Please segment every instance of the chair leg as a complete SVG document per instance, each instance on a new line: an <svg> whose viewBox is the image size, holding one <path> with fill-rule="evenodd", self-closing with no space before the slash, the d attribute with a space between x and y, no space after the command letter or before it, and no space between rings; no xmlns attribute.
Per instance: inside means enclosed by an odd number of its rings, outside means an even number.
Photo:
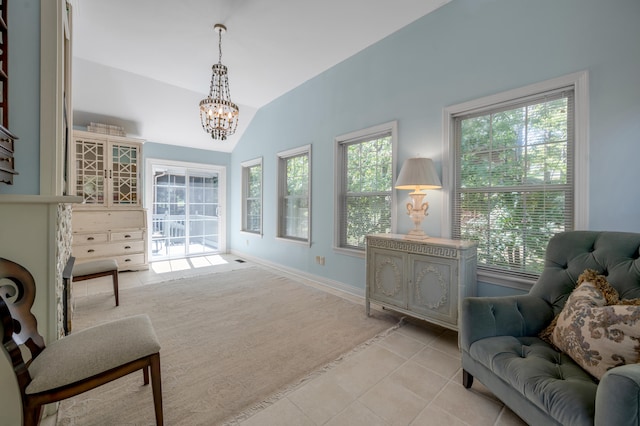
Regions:
<svg viewBox="0 0 640 426"><path fill-rule="evenodd" d="M116 306L119 306L119 297L118 278L118 270L114 270L112 274L114 292L115 298Z"/></svg>
<svg viewBox="0 0 640 426"><path fill-rule="evenodd" d="M27 403L23 402L23 426L38 426L40 419L42 411L42 406L40 406L29 408Z"/></svg>
<svg viewBox="0 0 640 426"><path fill-rule="evenodd" d="M143 369L144 386L149 384L149 366L145 366Z"/></svg>
<svg viewBox="0 0 640 426"><path fill-rule="evenodd" d="M467 389L471 388L472 387L474 376L469 373L465 370L463 368L463 386Z"/></svg>
<svg viewBox="0 0 640 426"><path fill-rule="evenodd" d="M158 352L150 357L151 376L152 382L152 388L156 421L156 426L163 426L163 414L162 395L161 380L160 357Z"/></svg>

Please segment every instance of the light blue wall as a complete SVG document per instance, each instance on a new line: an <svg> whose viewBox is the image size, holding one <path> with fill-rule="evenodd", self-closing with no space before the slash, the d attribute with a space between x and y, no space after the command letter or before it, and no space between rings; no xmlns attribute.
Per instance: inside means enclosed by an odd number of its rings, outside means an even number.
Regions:
<svg viewBox="0 0 640 426"><path fill-rule="evenodd" d="M212 165L228 166L230 162L230 154L221 152L196 149L180 147L181 146L163 144L151 142L146 142L143 146L143 158L154 158L188 162L200 163Z"/></svg>
<svg viewBox="0 0 640 426"><path fill-rule="evenodd" d="M15 142L15 168L20 175L15 176L13 185L0 184L0 193L23 194L39 194L40 134L40 0L20 0L9 2L8 7L8 65L9 85L8 90L10 111L8 129L20 139Z"/></svg>
<svg viewBox="0 0 640 426"><path fill-rule="evenodd" d="M231 156L230 181L230 246L233 250L363 289L365 279L364 260L335 253L332 249L334 226L334 138L341 134L397 119L399 126L399 148L398 169L404 159L418 154L432 157L440 170L443 150L442 131L442 112L444 107L583 70L588 70L590 81L590 229L622 230L640 232L640 188L636 183L640 149L640 2L636 0L537 0L455 0L279 98L260 110ZM308 248L276 240L276 152L305 144L312 144L312 245ZM240 232L240 209L241 161L264 156L264 237L260 238ZM430 191L430 214L424 224L426 233L441 236L442 192ZM398 232L406 232L411 224L398 208ZM489 294L514 292L481 285L480 292ZM326 266L315 265L314 258L318 255L326 256ZM397 200L404 201L405 193L400 193Z"/></svg>

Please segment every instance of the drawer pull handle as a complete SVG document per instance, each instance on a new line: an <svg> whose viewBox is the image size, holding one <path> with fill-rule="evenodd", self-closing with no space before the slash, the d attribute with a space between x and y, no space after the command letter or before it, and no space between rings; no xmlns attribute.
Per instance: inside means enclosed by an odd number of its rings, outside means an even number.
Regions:
<svg viewBox="0 0 640 426"><path fill-rule="evenodd" d="M88 237L87 240L89 241L93 241L94 239L94 237Z"/></svg>
<svg viewBox="0 0 640 426"><path fill-rule="evenodd" d="M127 249L131 249L131 246L126 246L123 248Z"/></svg>
<svg viewBox="0 0 640 426"><path fill-rule="evenodd" d="M96 250L92 249L87 250L88 253L92 253Z"/></svg>
<svg viewBox="0 0 640 426"><path fill-rule="evenodd" d="M129 262L132 260L130 259L125 259L125 262Z"/></svg>
<svg viewBox="0 0 640 426"><path fill-rule="evenodd" d="M131 238L131 235L127 234L123 236L125 237L123 238Z"/></svg>

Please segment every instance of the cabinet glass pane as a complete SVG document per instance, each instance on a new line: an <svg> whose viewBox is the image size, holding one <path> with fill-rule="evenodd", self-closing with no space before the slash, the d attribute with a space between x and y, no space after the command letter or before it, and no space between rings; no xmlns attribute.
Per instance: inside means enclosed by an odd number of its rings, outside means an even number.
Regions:
<svg viewBox="0 0 640 426"><path fill-rule="evenodd" d="M137 157L138 151L137 147L122 145L112 145L112 203L115 205L138 205L137 195L138 191L137 170Z"/></svg>
<svg viewBox="0 0 640 426"><path fill-rule="evenodd" d="M101 142L82 141L80 140L76 142L76 156L75 160L76 164L76 194L83 197L86 204L103 204L105 201L105 191L104 180L106 171L105 162L105 153L104 146Z"/></svg>

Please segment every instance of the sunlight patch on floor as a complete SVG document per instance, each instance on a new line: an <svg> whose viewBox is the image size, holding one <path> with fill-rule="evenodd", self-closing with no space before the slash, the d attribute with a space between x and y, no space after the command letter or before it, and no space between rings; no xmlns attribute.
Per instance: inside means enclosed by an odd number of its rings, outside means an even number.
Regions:
<svg viewBox="0 0 640 426"><path fill-rule="evenodd" d="M171 260L153 262L151 265L151 269L157 274L188 270L226 264L228 263L221 255L209 255L208 256L204 256Z"/></svg>

